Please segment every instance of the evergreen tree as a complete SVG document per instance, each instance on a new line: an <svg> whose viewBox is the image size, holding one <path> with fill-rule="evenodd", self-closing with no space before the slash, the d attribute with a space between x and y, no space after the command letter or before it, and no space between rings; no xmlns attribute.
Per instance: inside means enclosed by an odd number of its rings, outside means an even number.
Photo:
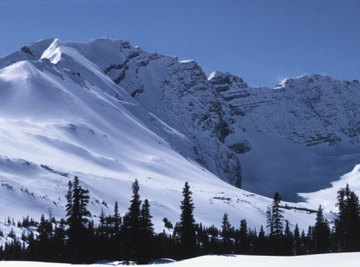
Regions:
<svg viewBox="0 0 360 267"><path fill-rule="evenodd" d="M360 209L358 196L350 189L348 184L346 187L339 190L337 198L338 202L337 205L339 209L338 217L335 222L335 225L337 245L336 246L338 251L355 251L360 249Z"/></svg>
<svg viewBox="0 0 360 267"><path fill-rule="evenodd" d="M53 232L52 223L48 220L46 220L44 215L42 215L40 221L40 223L37 230L38 230L39 235L38 236L38 241L41 242L45 243L49 243L52 237Z"/></svg>
<svg viewBox="0 0 360 267"><path fill-rule="evenodd" d="M150 205L147 199L145 199L141 209L140 225L141 241L140 253L140 257L139 257L142 263L146 263L151 259L151 255L154 253L153 249L152 240L153 242L154 233L153 224L151 220L152 217L150 213Z"/></svg>
<svg viewBox="0 0 360 267"><path fill-rule="evenodd" d="M298 224L295 225L294 234L294 240L293 251L293 255L300 255L301 253L301 246L300 231L298 225Z"/></svg>
<svg viewBox="0 0 360 267"><path fill-rule="evenodd" d="M208 253L206 254L217 254L222 253L223 247L222 249L222 245L218 238L220 231L213 225L206 229L207 240L208 238L209 240Z"/></svg>
<svg viewBox="0 0 360 267"><path fill-rule="evenodd" d="M243 219L240 221L239 238L239 253L244 254L249 254L250 252L250 245L249 232L247 227L247 223L245 219Z"/></svg>
<svg viewBox="0 0 360 267"><path fill-rule="evenodd" d="M273 201L272 210L272 215L273 231L271 234L276 237L279 238L282 236L283 230L283 214L282 216L283 211L281 209L280 211L280 206L281 198L279 193L275 193Z"/></svg>
<svg viewBox="0 0 360 267"><path fill-rule="evenodd" d="M261 225L257 240L256 239L255 248L255 253L260 255L264 255L267 254L267 238L264 230L263 225Z"/></svg>
<svg viewBox="0 0 360 267"><path fill-rule="evenodd" d="M230 253L234 252L232 250L233 245L232 242L232 235L233 231L230 223L228 219L228 215L226 212L223 216L221 233L223 253Z"/></svg>
<svg viewBox="0 0 360 267"><path fill-rule="evenodd" d="M271 235L274 231L274 226L272 212L270 208L268 206L266 213L266 222L267 222L266 226L269 230L269 231Z"/></svg>
<svg viewBox="0 0 360 267"><path fill-rule="evenodd" d="M313 229L314 249L315 254L316 253L322 253L329 252L330 244L330 229L327 221L324 217L323 214L323 210L321 206L319 206L316 217L316 221L315 225Z"/></svg>
<svg viewBox="0 0 360 267"><path fill-rule="evenodd" d="M314 237L314 230L312 226L309 226L308 229L304 242L305 254L313 254L315 250Z"/></svg>
<svg viewBox="0 0 360 267"><path fill-rule="evenodd" d="M150 213L150 205L147 199L145 199L141 209L141 214L140 221L142 234L149 237L152 237L154 233L153 224L151 220L152 217Z"/></svg>
<svg viewBox="0 0 360 267"><path fill-rule="evenodd" d="M122 222L122 219L120 215L118 204L118 203L116 200L114 207L113 224L113 238L118 239L120 235L121 226Z"/></svg>
<svg viewBox="0 0 360 267"><path fill-rule="evenodd" d="M40 221L40 223L37 229L37 230L39 234L35 243L34 242L35 248L34 250L35 254L34 256L36 260L47 261L51 260L52 249L51 245L51 241L53 234L53 230L52 225L50 221L46 220L44 215L42 215Z"/></svg>
<svg viewBox="0 0 360 267"><path fill-rule="evenodd" d="M101 239L108 239L109 230L107 226L107 219L103 209L101 209L101 212L99 216L99 223L97 229L97 236Z"/></svg>
<svg viewBox="0 0 360 267"><path fill-rule="evenodd" d="M293 255L293 245L294 239L293 234L290 229L289 223L286 219L284 234L283 237L282 247L283 249L282 254L285 255Z"/></svg>
<svg viewBox="0 0 360 267"><path fill-rule="evenodd" d="M106 216L103 209L101 209L101 212L99 216L99 223L96 229L96 244L97 250L96 254L100 257L102 258L109 259L111 258L111 249L110 245L111 229L109 223L109 217Z"/></svg>
<svg viewBox="0 0 360 267"><path fill-rule="evenodd" d="M283 211L280 208L280 204L281 200L280 195L279 193L275 193L273 200L273 202L271 208L268 208L266 215L267 217L267 227L268 227L270 231L269 244L270 253L274 254L275 255L279 255L283 254L282 247L281 242L282 244L283 228L283 214L282 216Z"/></svg>
<svg viewBox="0 0 360 267"><path fill-rule="evenodd" d="M68 191L66 196L67 202L66 208L67 214L67 219L66 221L68 225L67 235L68 237L68 248L69 246L71 260L74 262L82 262L86 254L87 248L89 246L88 239L88 233L87 229L88 223L88 219L91 215L87 209L87 205L89 201L89 191L83 188L80 184L78 177L75 176L73 183L69 181L68 187Z"/></svg>
<svg viewBox="0 0 360 267"><path fill-rule="evenodd" d="M124 217L124 222L122 226L123 228L125 242L124 246L125 254L125 258L129 260L138 260L139 256L140 247L141 239L141 202L139 192L139 185L138 180L134 180L136 181L132 184L132 190L133 194L128 211Z"/></svg>
<svg viewBox="0 0 360 267"><path fill-rule="evenodd" d="M54 256L54 260L55 258L57 262L64 261L64 260L66 257L66 252L65 241L66 235L65 224L65 220L63 219L61 219L59 223L55 228L54 233L53 240Z"/></svg>
<svg viewBox="0 0 360 267"><path fill-rule="evenodd" d="M192 193L188 184L188 182L186 182L183 189L182 193L183 195L183 199L181 203L181 213L179 227L180 242L181 254L182 258L188 258L192 257L196 255L196 242L195 221L193 215L194 206L193 201L191 197Z"/></svg>

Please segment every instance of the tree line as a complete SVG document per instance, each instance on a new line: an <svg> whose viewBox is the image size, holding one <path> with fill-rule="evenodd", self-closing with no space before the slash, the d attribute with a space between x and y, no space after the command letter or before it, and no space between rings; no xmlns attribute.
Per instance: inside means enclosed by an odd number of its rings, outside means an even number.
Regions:
<svg viewBox="0 0 360 267"><path fill-rule="evenodd" d="M134 261L138 263L148 263L151 259L162 258L172 258L178 260L202 255L215 254L283 255L301 255L317 253L360 251L360 206L358 196L347 186L339 190L337 196L338 213L331 228L329 222L324 216L322 206L317 210L315 224L306 231L300 231L297 225L291 230L288 221L284 220L283 211L286 207L281 205L281 198L279 193L275 193L272 204L266 212L267 226L267 232L262 225L259 230L249 228L245 219L241 220L238 228L231 226L228 213L224 214L220 230L213 225L209 227L196 222L193 215L194 205L189 184L186 182L182 190L183 199L180 204L181 212L179 222L174 225L166 218L162 219L167 230L160 233L154 233L149 201L140 199L140 188L137 179L132 185L132 196L129 207L125 215L121 217L117 201L115 203L113 213L106 215L102 209L97 224L92 220L92 216L87 207L89 200L89 191L80 184L78 177L69 182L66 197L66 218L57 220L50 215L47 219L43 214L39 222L27 217L18 223L18 227L25 227L33 230L28 234L23 234L18 238L12 230L7 236L13 239L0 248L0 260L28 260L62 262L79 263L91 263L101 260L115 260ZM0 230L0 236L5 234ZM15 223L8 218L8 222Z"/></svg>

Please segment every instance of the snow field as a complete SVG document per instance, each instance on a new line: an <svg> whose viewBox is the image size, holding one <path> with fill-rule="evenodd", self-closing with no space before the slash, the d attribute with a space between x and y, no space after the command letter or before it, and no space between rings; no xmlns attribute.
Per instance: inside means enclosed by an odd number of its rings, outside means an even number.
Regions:
<svg viewBox="0 0 360 267"><path fill-rule="evenodd" d="M326 254L302 256L283 257L267 256L246 256L240 255L218 256L204 256L168 264L164 264L159 266L180 267L191 267L195 266L200 267L218 267L222 266L231 267L290 267L313 267L324 266L328 267L351 266L356 266L360 259L360 253L338 253L336 254ZM4 261L0 263L1 267L58 267L81 266L122 266L116 264L116 262L105 264L75 265L56 263L28 262L18 262ZM146 267L155 265L139 265Z"/></svg>

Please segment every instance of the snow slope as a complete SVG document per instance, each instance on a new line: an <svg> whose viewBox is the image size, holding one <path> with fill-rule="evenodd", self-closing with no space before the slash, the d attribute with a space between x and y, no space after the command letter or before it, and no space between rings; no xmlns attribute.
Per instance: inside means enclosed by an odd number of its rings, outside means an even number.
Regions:
<svg viewBox="0 0 360 267"><path fill-rule="evenodd" d="M161 266L172 266L176 267L201 266L212 267L225 266L230 267L235 266L270 267L285 267L290 266L297 267L301 267L305 266L310 267L325 266L329 267L348 266L356 266L360 258L360 253L338 253L336 254L326 254L302 256L281 257L269 256L246 256L240 255L218 256L205 256L163 265ZM10 262L0 262L0 266L7 267L17 266L24 267L36 266L43 267L57 267L80 266L80 265L75 265L56 263L28 262ZM113 263L103 264L81 265L82 266L116 266L116 262ZM155 266L153 265L140 265L143 266Z"/></svg>

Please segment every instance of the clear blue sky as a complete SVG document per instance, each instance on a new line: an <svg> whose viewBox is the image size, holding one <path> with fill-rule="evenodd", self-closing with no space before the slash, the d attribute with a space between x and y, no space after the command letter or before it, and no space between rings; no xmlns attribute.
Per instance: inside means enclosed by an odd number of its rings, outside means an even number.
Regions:
<svg viewBox="0 0 360 267"><path fill-rule="evenodd" d="M360 0L117 0L0 0L0 56L4 55L21 47L25 44L42 38L57 37L63 40L74 40L83 41L100 37L129 40L133 44L149 51L178 56L182 59L195 59L203 68L206 73L216 70L228 71L241 77L254 86L274 86L280 79L310 73L328 74L340 79L360 79Z"/></svg>

